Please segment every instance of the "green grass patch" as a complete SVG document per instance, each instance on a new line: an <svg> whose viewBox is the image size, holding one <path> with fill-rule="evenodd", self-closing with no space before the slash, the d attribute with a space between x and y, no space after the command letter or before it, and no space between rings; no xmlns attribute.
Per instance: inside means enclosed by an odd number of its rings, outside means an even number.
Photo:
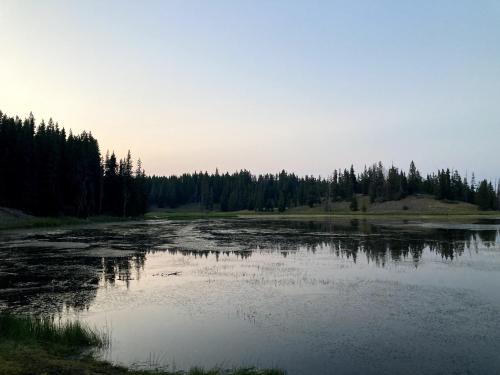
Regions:
<svg viewBox="0 0 500 375"><path fill-rule="evenodd" d="M273 211L260 212L247 210L227 212L217 210L211 211L202 211L198 205L191 204L172 209L163 209L150 212L145 215L145 219L153 220L158 219L187 220L221 218L251 218L287 219L291 218L302 219L345 218L375 219L376 220L389 218L393 219L442 220L455 220L487 218L500 218L500 211L480 211L475 205L463 202L435 200L434 197L425 195L411 196L397 201L371 202L368 196L357 195L359 211L353 211L349 208L350 202L344 201L329 202L325 201L312 207L306 206L291 207L283 212Z"/></svg>
<svg viewBox="0 0 500 375"><path fill-rule="evenodd" d="M46 344L55 344L68 348L103 347L109 345L109 338L106 333L91 329L77 321L57 322L51 319L25 316L16 316L4 313L0 315L0 334L3 339L10 339L16 341L27 341L40 342Z"/></svg>

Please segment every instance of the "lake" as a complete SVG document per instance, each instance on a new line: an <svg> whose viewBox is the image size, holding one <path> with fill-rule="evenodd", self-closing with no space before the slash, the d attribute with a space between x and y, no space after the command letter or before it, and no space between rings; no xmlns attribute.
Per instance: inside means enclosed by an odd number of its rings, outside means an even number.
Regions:
<svg viewBox="0 0 500 375"><path fill-rule="evenodd" d="M423 222L411 221L226 219L187 221L150 221L65 228L0 232L0 308L20 313L40 314L61 319L78 319L111 332L112 346L98 355L108 360L138 368L186 369L193 366L230 368L248 366L284 368L289 374L369 374L392 373L419 374L453 373L460 374L499 374L500 368L500 221L484 220L473 223Z"/></svg>

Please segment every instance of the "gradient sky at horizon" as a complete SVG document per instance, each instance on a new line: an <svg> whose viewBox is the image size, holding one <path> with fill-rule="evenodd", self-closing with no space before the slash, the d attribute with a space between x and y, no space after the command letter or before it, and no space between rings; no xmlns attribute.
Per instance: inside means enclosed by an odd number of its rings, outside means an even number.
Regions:
<svg viewBox="0 0 500 375"><path fill-rule="evenodd" d="M407 168L412 158L424 173L445 166L492 179L500 176L499 148L500 134L500 1L90 1L0 1L0 111L25 118L32 110L37 120L52 118L75 132L90 129L100 142L102 154L109 148L123 156L129 148L135 157L140 156L148 174L176 174L181 172L248 169L255 173L289 170L300 174L329 175L333 169L353 165L358 169L377 161Z"/></svg>

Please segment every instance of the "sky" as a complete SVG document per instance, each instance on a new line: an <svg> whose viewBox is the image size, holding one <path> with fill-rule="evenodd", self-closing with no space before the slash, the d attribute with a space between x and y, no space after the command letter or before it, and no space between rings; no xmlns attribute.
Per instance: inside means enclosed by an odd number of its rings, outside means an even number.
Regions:
<svg viewBox="0 0 500 375"><path fill-rule="evenodd" d="M377 161L407 169L412 159L423 172L449 167L468 174L494 179L500 176L500 1L382 1L187 1L50 1L0 0L0 111L25 118L32 111L38 121L51 118L74 133L89 129L99 141L102 154L111 149L123 157L129 148L134 158L140 157L148 174L166 175L197 171L233 171L247 168L255 173L276 172L284 169L298 173L328 176L334 168L353 166L358 169Z"/></svg>

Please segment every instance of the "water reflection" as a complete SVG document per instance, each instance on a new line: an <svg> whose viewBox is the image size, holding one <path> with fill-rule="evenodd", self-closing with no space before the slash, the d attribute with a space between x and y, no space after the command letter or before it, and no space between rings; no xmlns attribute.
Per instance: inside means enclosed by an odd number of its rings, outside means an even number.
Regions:
<svg viewBox="0 0 500 375"><path fill-rule="evenodd" d="M376 224L361 220L354 220L345 222L319 221L222 220L214 221L138 223L30 233L14 232L1 234L0 255L0 304L3 308L50 313L61 312L66 309L87 310L92 303L99 287L113 287L117 282L124 283L128 289L131 280L140 280L148 254L164 253L202 259L214 256L217 262L222 257L234 256L244 261L257 253L278 253L285 258L295 252L306 251L312 256L320 249L327 249L332 256L352 260L355 264L362 255L366 261L381 267L410 259L417 268L425 252L434 253L449 261L461 256L467 251L478 251L498 244L499 229L491 229L491 225L459 228L432 228L415 225Z"/></svg>

